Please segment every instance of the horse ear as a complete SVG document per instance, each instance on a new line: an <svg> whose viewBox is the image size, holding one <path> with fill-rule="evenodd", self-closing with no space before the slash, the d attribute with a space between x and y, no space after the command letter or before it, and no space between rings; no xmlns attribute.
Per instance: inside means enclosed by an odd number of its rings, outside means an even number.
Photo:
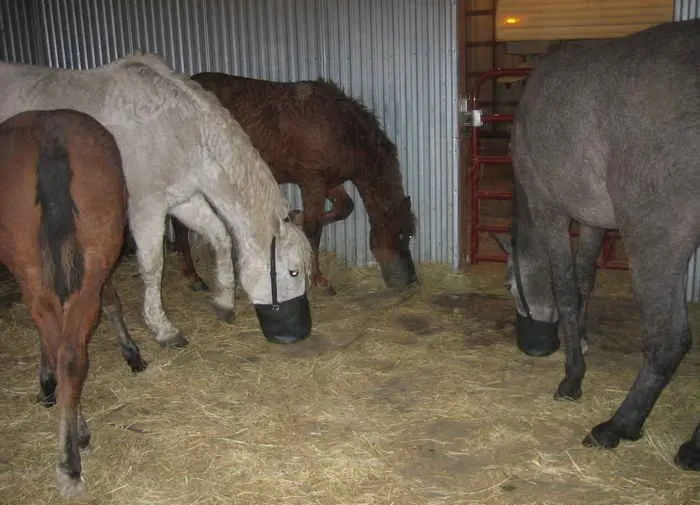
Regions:
<svg viewBox="0 0 700 505"><path fill-rule="evenodd" d="M511 241L502 235L498 235L492 232L489 232L489 236L495 240L503 252L508 256L512 256L512 245Z"/></svg>

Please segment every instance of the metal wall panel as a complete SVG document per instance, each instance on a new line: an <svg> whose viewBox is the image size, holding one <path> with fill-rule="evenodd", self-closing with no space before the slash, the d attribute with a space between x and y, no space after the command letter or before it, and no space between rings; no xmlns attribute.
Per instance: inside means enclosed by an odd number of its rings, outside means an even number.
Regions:
<svg viewBox="0 0 700 505"><path fill-rule="evenodd" d="M413 246L415 260L457 264L457 175L458 157L456 0L35 0L3 0L3 37L16 45L2 59L44 63L54 67L91 68L135 51L158 52L174 69L189 74L209 70L282 81L322 77L331 79L375 111L390 138L397 144L406 190L411 195L420 228ZM375 262L369 250L368 223L365 210L353 186L347 184L357 208L349 220L325 227L322 248L335 251L353 265L363 265ZM31 35L39 35L45 55L36 54L25 48ZM298 189L285 188L294 206L299 206ZM36 26L28 26L26 19L37 19ZM24 20L24 25L13 24L13 19Z"/></svg>
<svg viewBox="0 0 700 505"><path fill-rule="evenodd" d="M686 284L686 299L691 302L700 302L700 247L691 258L689 262ZM700 18L700 0L675 0L674 20L684 20Z"/></svg>
<svg viewBox="0 0 700 505"><path fill-rule="evenodd" d="M674 20L684 20L700 18L700 0L675 0L674 5Z"/></svg>
<svg viewBox="0 0 700 505"><path fill-rule="evenodd" d="M24 2L11 0L0 0L0 60L4 61L44 63L40 55L44 53L36 44L42 40L40 27L37 26L36 19L32 14L36 12L38 0Z"/></svg>

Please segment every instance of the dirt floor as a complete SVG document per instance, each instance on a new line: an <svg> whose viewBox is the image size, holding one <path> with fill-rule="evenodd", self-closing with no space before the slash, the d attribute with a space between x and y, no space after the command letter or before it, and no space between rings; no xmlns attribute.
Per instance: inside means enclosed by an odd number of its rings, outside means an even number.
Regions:
<svg viewBox="0 0 700 505"><path fill-rule="evenodd" d="M91 370L82 400L94 441L83 457L89 504L126 505L286 504L291 505L592 504L700 504L700 476L677 469L672 462L678 446L688 439L700 417L700 350L692 350L648 419L644 438L611 451L584 448L580 442L591 427L609 417L622 400L640 365L638 313L630 296L627 272L602 272L591 311L591 343L583 398L576 402L557 402L551 397L564 369L562 352L538 360L519 353L514 345L512 304L502 288L503 264L476 265L464 275L439 266L421 265L424 286L398 297L383 291L377 269L348 269L328 255L323 262L339 293L335 298L313 292L314 332L307 341L286 347L267 343L258 328L254 312L241 297L236 323L229 325L216 321L207 294L190 292L176 270L176 259L169 255L164 286L166 310L192 341L184 350L162 350L151 339L140 318L141 286L133 259L115 271L130 327L150 365L143 374L132 375L122 360L107 325L98 326L91 348ZM36 333L25 306L15 305L0 312L0 504L29 505L62 503L55 490L55 410L36 405L38 349ZM700 304L689 308L696 335L700 328Z"/></svg>

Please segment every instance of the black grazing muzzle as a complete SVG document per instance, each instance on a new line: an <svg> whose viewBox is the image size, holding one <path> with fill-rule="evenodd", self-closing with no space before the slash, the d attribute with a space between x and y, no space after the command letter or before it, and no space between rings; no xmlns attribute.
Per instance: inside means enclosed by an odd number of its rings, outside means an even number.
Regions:
<svg viewBox="0 0 700 505"><path fill-rule="evenodd" d="M283 302L278 302L277 291L276 264L276 237L273 237L271 245L271 275L272 304L254 304L257 316L264 335L270 342L282 344L291 344L308 337L311 331L311 317L309 304L306 292L302 295Z"/></svg>
<svg viewBox="0 0 700 505"><path fill-rule="evenodd" d="M515 243L513 241L512 248L513 272L515 279L517 294L524 309L528 316L522 315L516 311L516 339L518 348L524 353L530 356L537 357L541 357L549 355L553 353L559 348L560 344L558 336L558 322L540 321L533 318L530 308L526 300L524 293L517 256Z"/></svg>

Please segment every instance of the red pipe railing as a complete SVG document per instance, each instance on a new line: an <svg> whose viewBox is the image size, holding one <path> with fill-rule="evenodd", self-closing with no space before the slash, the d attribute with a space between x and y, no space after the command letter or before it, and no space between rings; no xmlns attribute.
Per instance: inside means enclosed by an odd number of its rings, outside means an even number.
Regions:
<svg viewBox="0 0 700 505"><path fill-rule="evenodd" d="M509 154L482 154L480 142L480 130L483 125L498 123L512 123L514 119L514 114L490 113L483 113L481 100L479 99L483 86L492 79L506 76L513 77L527 77L533 69L527 68L512 68L510 69L496 69L482 73L476 81L468 97L468 107L472 120L469 143L470 149L470 158L468 180L470 188L470 228L469 259L471 263L477 263L481 261L506 262L506 257L502 254L481 254L480 249L480 234L484 232L501 233L509 233L509 225L485 224L481 222L481 211L480 204L482 200L495 200L508 201L512 200L512 191L498 191L481 189L481 171L483 166L499 164L511 164L512 160ZM606 234L598 263L600 268L613 269L628 269L626 262L614 260L616 241L619 237L616 231L610 231ZM572 236L579 235L575 231Z"/></svg>

